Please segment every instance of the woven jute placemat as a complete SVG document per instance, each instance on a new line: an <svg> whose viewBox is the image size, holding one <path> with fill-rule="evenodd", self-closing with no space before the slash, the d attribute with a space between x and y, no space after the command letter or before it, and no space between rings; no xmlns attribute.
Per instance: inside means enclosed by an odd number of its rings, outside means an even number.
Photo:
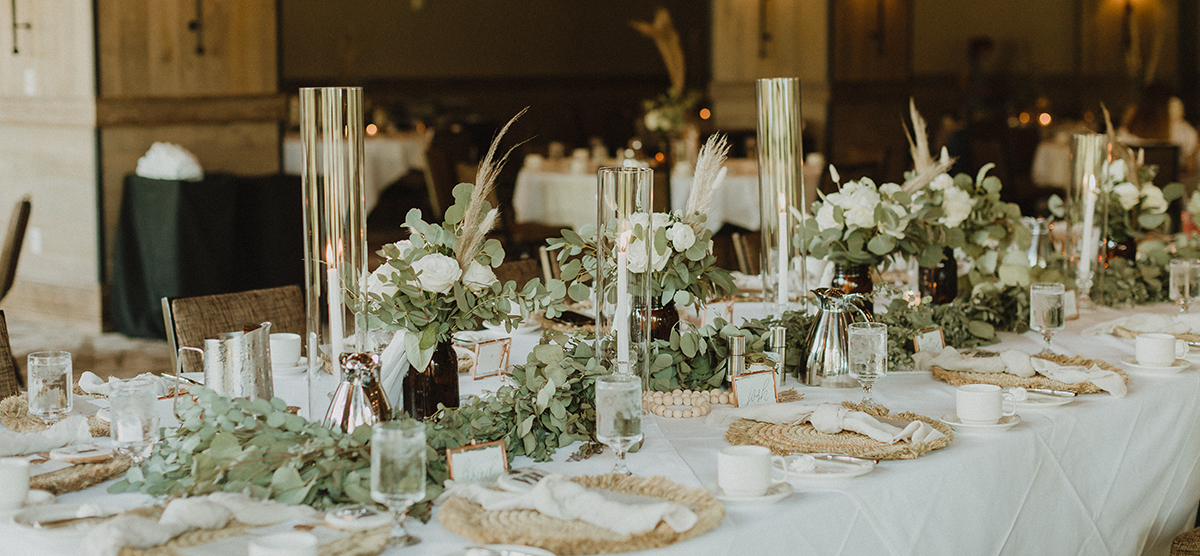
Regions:
<svg viewBox="0 0 1200 556"><path fill-rule="evenodd" d="M952 441L954 434L949 426L926 416L910 412L890 413L888 409L880 405L868 406L843 401L843 406L856 411L861 411L877 417L908 421L917 420L928 423L944 434L945 438L918 444L899 442L889 445L855 432L844 431L833 434L819 432L811 424L786 425L767 423L743 419L732 423L725 436L727 441L735 445L758 445L767 447L776 454L785 455L796 453L831 453L883 460L913 459L931 451L945 447Z"/></svg>
<svg viewBox="0 0 1200 556"><path fill-rule="evenodd" d="M1112 333L1115 336L1130 339L1134 339L1144 332L1135 331L1122 327L1115 327ZM1173 335L1177 338L1189 342L1200 342L1200 334L1188 333L1178 333Z"/></svg>
<svg viewBox="0 0 1200 556"><path fill-rule="evenodd" d="M636 535L624 535L581 521L564 521L530 510L487 511L477 504L458 497L448 499L438 511L438 520L449 530L481 544L516 544L543 548L561 556L616 553L663 547L698 536L716 527L725 515L724 507L707 490L684 487L662 477L640 477L609 474L597 476L581 476L570 479L586 487L664 499L690 506L698 517L697 523L688 531L677 533L664 523L660 523L654 530Z"/></svg>
<svg viewBox="0 0 1200 556"><path fill-rule="evenodd" d="M22 433L41 432L49 427L38 418L31 415L28 409L28 401L24 393L0 400L0 423L11 430ZM104 437L110 435L109 423L100 419L93 415L87 418L90 434L94 437Z"/></svg>
<svg viewBox="0 0 1200 556"><path fill-rule="evenodd" d="M225 527L217 529L189 531L160 546L144 548L125 547L119 552L119 556L185 556L179 549L211 543L244 534L252 527L232 519ZM319 546L319 556L375 556L382 553L390 539L391 525L355 533ZM125 513L155 519L161 516L162 508L155 506L132 509Z"/></svg>
<svg viewBox="0 0 1200 556"><path fill-rule="evenodd" d="M1066 383L1038 375L1026 379L1007 373L984 373L946 370L934 365L931 369L932 377L955 386L974 383L991 384L1004 387L1044 388L1070 391L1080 394L1104 393L1104 391L1091 382ZM1079 356L1056 355L1034 355L1036 357L1062 365L1090 367L1095 365L1105 370L1116 372L1128 385L1129 377L1125 371L1103 361L1089 359Z"/></svg>
<svg viewBox="0 0 1200 556"><path fill-rule="evenodd" d="M130 458L123 456L117 456L103 462L87 464L77 464L67 468L31 477L30 488L46 490L56 495L81 490L122 475L131 465ZM29 413L25 395L15 395L0 401L0 423L11 430L23 433L40 432L48 428L46 424ZM109 435L109 424L91 415L88 419L89 431L93 437Z"/></svg>

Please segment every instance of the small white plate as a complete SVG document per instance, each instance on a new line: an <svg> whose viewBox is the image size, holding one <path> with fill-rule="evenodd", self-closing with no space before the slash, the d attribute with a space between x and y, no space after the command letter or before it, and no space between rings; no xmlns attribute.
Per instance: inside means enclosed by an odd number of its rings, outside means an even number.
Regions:
<svg viewBox="0 0 1200 556"><path fill-rule="evenodd" d="M809 471L799 472L792 470L793 462L804 456L801 455L785 456L784 461L789 467L788 480L821 481L847 479L864 475L872 471L876 464L876 460L826 454L809 454L814 456L814 468Z"/></svg>
<svg viewBox="0 0 1200 556"><path fill-rule="evenodd" d="M1135 356L1127 356L1120 361L1132 370L1159 375L1173 375L1191 367L1191 362L1181 359L1176 360L1172 365L1162 366L1153 366L1143 365L1138 363Z"/></svg>
<svg viewBox="0 0 1200 556"><path fill-rule="evenodd" d="M272 371L273 375L290 375L299 374L308 369L307 357L301 357L296 366L280 367L273 366Z"/></svg>
<svg viewBox="0 0 1200 556"><path fill-rule="evenodd" d="M1021 422L1020 416L1015 414L1010 416L1005 416L1000 419L998 423L982 425L972 424L966 424L959 421L956 412L951 412L941 416L940 421L952 427L955 431L973 433L992 433L1005 431L1013 427Z"/></svg>
<svg viewBox="0 0 1200 556"><path fill-rule="evenodd" d="M43 528L36 525L39 523L74 518L79 516L80 511L83 506L89 506L88 513L98 516L111 517L119 514L124 510L112 506L88 504L49 504L29 507L15 514L12 519L13 523L21 527L43 533L53 535L71 536L80 534L103 521L103 519L86 519L55 527Z"/></svg>
<svg viewBox="0 0 1200 556"><path fill-rule="evenodd" d="M791 484L786 482L775 484L768 488L765 494L758 496L734 496L725 494L719 487L716 482L709 482L704 487L714 494L717 499L728 504L765 505L776 503L792 494L794 490Z"/></svg>
<svg viewBox="0 0 1200 556"><path fill-rule="evenodd" d="M1027 392L1027 399L1015 402L1018 408L1029 409L1040 409L1061 406L1072 402L1076 398L1033 392Z"/></svg>

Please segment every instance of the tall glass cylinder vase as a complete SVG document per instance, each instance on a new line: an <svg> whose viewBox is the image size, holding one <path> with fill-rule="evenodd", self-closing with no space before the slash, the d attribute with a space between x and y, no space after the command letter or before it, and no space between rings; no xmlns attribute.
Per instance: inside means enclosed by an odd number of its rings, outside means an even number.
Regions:
<svg viewBox="0 0 1200 556"><path fill-rule="evenodd" d="M761 270L764 297L774 300L776 315L788 310L805 310L808 288L806 270L807 239L802 223L795 215L806 213L802 166L803 162L800 105L800 82L798 78L771 78L757 80L757 98L758 116L757 147L761 216Z"/></svg>
<svg viewBox="0 0 1200 556"><path fill-rule="evenodd" d="M649 386L649 352L651 313L651 272L653 268L651 216L653 180L653 170L648 168L606 167L598 171L597 272L594 283L596 317L596 352L600 362L617 373L641 377L644 389Z"/></svg>
<svg viewBox="0 0 1200 556"><path fill-rule="evenodd" d="M340 357L343 353L368 350L364 306L367 270L366 229L363 171L363 92L359 87L330 87L326 88L301 88L300 95L306 259L306 347L309 394L307 415L310 420L321 420L329 407L332 394L342 380Z"/></svg>
<svg viewBox="0 0 1200 556"><path fill-rule="evenodd" d="M1106 164L1109 154L1109 144L1106 134L1075 134L1072 143L1072 177L1067 205L1068 234L1064 259L1070 267L1065 270L1069 275L1073 270L1078 307L1089 308L1093 305L1091 296L1097 272L1097 265L1106 250L1106 245L1102 245L1102 238L1106 238L1105 229L1107 223L1108 195L1103 194Z"/></svg>

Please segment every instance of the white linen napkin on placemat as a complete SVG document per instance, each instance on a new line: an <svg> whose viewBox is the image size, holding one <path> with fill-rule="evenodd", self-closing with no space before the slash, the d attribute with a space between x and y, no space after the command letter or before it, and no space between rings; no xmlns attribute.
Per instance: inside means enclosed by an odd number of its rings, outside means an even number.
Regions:
<svg viewBox="0 0 1200 556"><path fill-rule="evenodd" d="M920 351L913 355L914 366L919 370L928 371L931 367L936 366L949 371L989 373L1006 373L1025 378L1029 378L1039 374L1053 380L1069 384L1088 381L1117 398L1123 398L1127 393L1127 387L1123 378L1115 372L1094 365L1090 367L1076 366L1066 366L1033 356L1018 350L1004 350L995 357L965 357L954 348L948 346L936 354L929 351Z"/></svg>
<svg viewBox="0 0 1200 556"><path fill-rule="evenodd" d="M109 396L112 385L119 382L127 382L133 380L149 381L155 385L157 398L170 395L175 383L174 377L161 376L150 373L144 373L133 378L123 380L111 376L107 382L90 371L84 371L77 382L84 392L91 394Z"/></svg>
<svg viewBox="0 0 1200 556"><path fill-rule="evenodd" d="M161 545L181 534L193 529L219 529L225 527L232 518L247 525L268 525L296 519L305 520L315 519L321 514L309 506L280 504L276 502L255 500L243 494L227 493L214 493L207 496L175 499L169 503L158 520L131 514L121 515L93 528L83 540L84 554L91 556L117 556L122 548L126 546L144 548Z"/></svg>
<svg viewBox="0 0 1200 556"><path fill-rule="evenodd" d="M86 417L78 415L73 415L62 420L43 431L34 433L23 433L15 432L0 425L0 457L18 456L38 452L43 452L75 444L83 444L90 443L92 439Z"/></svg>
<svg viewBox="0 0 1200 556"><path fill-rule="evenodd" d="M807 422L821 433L834 434L845 430L862 434L882 443L891 444L901 441L915 444L937 440L946 436L927 423L915 420L902 427L883 422L867 413L853 410L837 404L810 404L793 402L736 408L715 408L706 418L705 423L714 426L727 426L740 419L746 419L769 423L795 425Z"/></svg>
<svg viewBox="0 0 1200 556"><path fill-rule="evenodd" d="M1090 326L1082 331L1082 335L1103 335L1113 333L1116 328L1123 328L1138 333L1200 334L1200 314L1179 314L1171 315L1149 314L1134 314Z"/></svg>
<svg viewBox="0 0 1200 556"><path fill-rule="evenodd" d="M637 534L652 530L663 521L676 532L683 532L692 528L698 519L695 513L685 505L665 500L647 499L644 504L630 496L620 496L619 500L611 493L596 489L589 489L572 481L566 475L548 475L527 492L513 492L495 489L476 483L452 483L442 495L442 499L457 496L475 502L490 511L513 510L534 510L547 516L564 520L580 520L622 534Z"/></svg>

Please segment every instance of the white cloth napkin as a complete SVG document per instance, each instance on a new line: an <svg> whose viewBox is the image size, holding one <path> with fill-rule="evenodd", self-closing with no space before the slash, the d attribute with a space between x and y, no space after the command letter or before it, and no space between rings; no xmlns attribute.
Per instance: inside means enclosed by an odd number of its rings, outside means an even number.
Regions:
<svg viewBox="0 0 1200 556"><path fill-rule="evenodd" d="M120 382L127 382L133 380L140 380L154 383L156 390L156 396L160 397L169 395L175 384L174 376L160 376L147 372L133 378L124 380L112 377L106 382L100 377L89 371L85 371L80 377L78 383L81 388L85 393L108 396L113 385Z"/></svg>
<svg viewBox="0 0 1200 556"><path fill-rule="evenodd" d="M126 546L143 548L161 545L181 534L193 529L218 529L226 526L233 517L244 524L257 526L274 524L292 520L316 520L320 513L308 506L291 506L270 501L259 501L242 494L230 493L216 493L201 497L172 499L157 521L144 517L132 515L119 516L90 530L82 543L85 556L117 556L121 549Z"/></svg>
<svg viewBox="0 0 1200 556"><path fill-rule="evenodd" d="M1200 333L1200 314L1182 314L1170 315L1148 314L1134 314L1094 325L1085 329L1081 334L1088 335L1101 335L1110 334L1118 327L1140 333L1152 332L1157 333L1182 334L1195 334Z"/></svg>
<svg viewBox="0 0 1200 556"><path fill-rule="evenodd" d="M154 142L149 149L138 161L136 168L136 175L150 179L199 181L203 179L203 170L197 157L185 148L176 144L161 142Z"/></svg>
<svg viewBox="0 0 1200 556"><path fill-rule="evenodd" d="M90 443L92 440L86 418L79 415L72 415L56 423L44 431L33 433L23 433L15 432L0 425L0 457L18 456L38 452L48 451L70 445Z"/></svg>
<svg viewBox="0 0 1200 556"><path fill-rule="evenodd" d="M929 370L933 365L947 370L989 373L1008 373L1024 378L1028 378L1040 374L1051 379L1070 384L1088 381L1117 398L1123 398L1127 393L1127 387L1123 378L1115 372L1103 369L1095 365L1088 368L1080 366L1065 366L1015 350L1006 350L1000 353L998 357L964 357L954 348L948 346L937 354L927 351L916 352L913 357L914 364L918 370Z"/></svg>
<svg viewBox="0 0 1200 556"><path fill-rule="evenodd" d="M632 535L652 530L662 521L677 532L683 532L692 528L698 519L694 512L685 505L667 501L649 501L641 503L627 499L617 500L600 490L587 489L563 475L548 475L527 492L513 492L493 489L477 483L452 483L442 497L458 496L479 504L486 510L508 510L523 509L534 510L551 517L566 520L580 520L625 535Z"/></svg>
<svg viewBox="0 0 1200 556"><path fill-rule="evenodd" d="M871 415L834 404L807 404L799 402L792 402L739 408L715 408L706 418L706 424L725 427L742 418L763 422L792 425L807 422L820 432L833 434L846 430L862 434L882 443L891 444L901 441L917 444L938 440L946 436L924 421L912 421L902 428L880 421Z"/></svg>

